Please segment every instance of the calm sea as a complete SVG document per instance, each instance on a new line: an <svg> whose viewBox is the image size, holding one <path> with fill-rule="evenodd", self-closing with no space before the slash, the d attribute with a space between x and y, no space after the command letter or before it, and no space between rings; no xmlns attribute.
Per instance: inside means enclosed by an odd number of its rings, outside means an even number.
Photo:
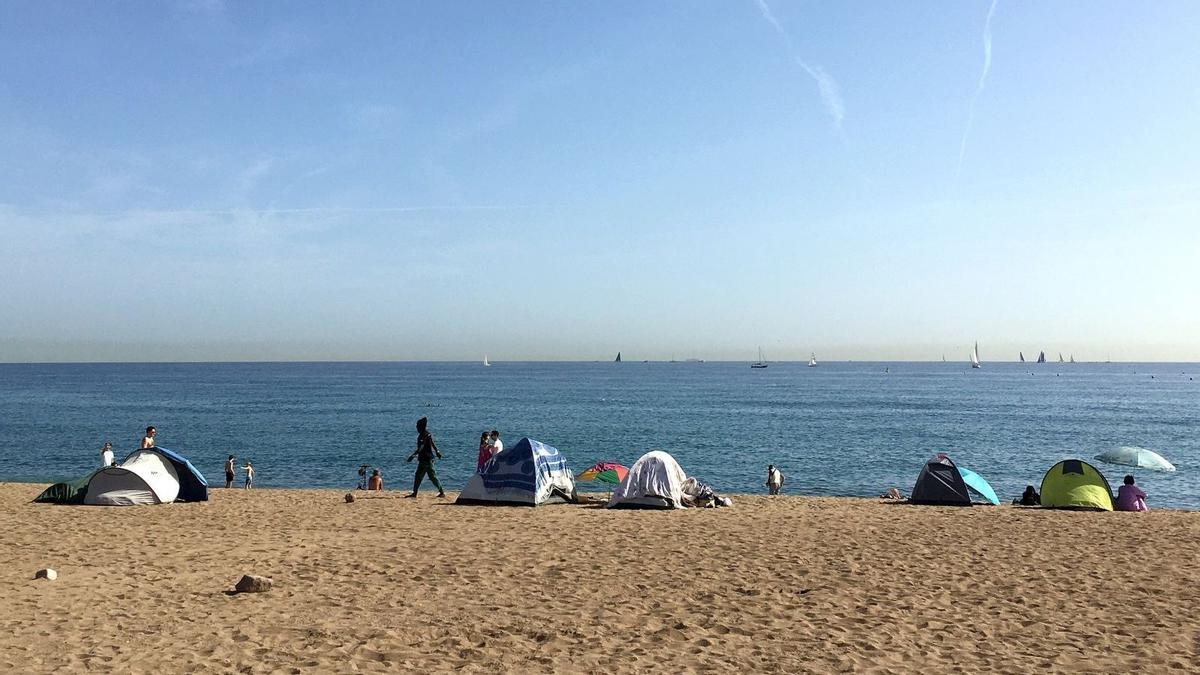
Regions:
<svg viewBox="0 0 1200 675"><path fill-rule="evenodd" d="M1174 474L1133 471L1154 505L1200 509L1200 487L1192 477L1200 466L1200 364L987 364L980 371L955 363L787 363L755 371L745 363L448 363L378 363L76 364L0 364L0 480L50 481L84 474L97 464L101 443L111 439L121 456L136 446L146 425L156 425L160 444L184 453L217 485L226 454L253 461L261 487L354 487L360 463L380 467L391 490L408 486L413 467L403 462L415 443L415 419L425 415L445 456L438 469L447 489L459 489L473 471L480 431L497 427L508 445L525 435L558 447L578 471L600 459L632 464L646 449L661 448L675 455L687 472L728 493L762 491L767 463L779 465L787 476L786 492L794 494L873 496L894 485L908 492L926 457L941 451L986 477L1003 499L1011 499L1060 458L1093 456L1115 446L1141 446L1160 452L1179 468ZM1115 486L1128 469L1097 464Z"/></svg>

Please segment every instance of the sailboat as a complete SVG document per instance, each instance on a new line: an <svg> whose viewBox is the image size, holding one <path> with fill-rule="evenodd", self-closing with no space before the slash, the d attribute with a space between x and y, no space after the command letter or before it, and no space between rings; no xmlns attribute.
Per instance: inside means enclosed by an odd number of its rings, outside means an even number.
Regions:
<svg viewBox="0 0 1200 675"><path fill-rule="evenodd" d="M618 352L614 361L616 363L621 363L622 361L621 352Z"/></svg>
<svg viewBox="0 0 1200 675"><path fill-rule="evenodd" d="M1040 351L1036 362L1040 364L1040 363L1044 363L1046 362L1045 355L1044 351Z"/></svg>
<svg viewBox="0 0 1200 675"><path fill-rule="evenodd" d="M763 357L762 351L760 346L758 360L750 364L750 368L767 368L768 366Z"/></svg>
<svg viewBox="0 0 1200 675"><path fill-rule="evenodd" d="M1058 355L1058 361L1059 363L1063 363L1064 361L1063 354L1062 356L1061 351Z"/></svg>
<svg viewBox="0 0 1200 675"><path fill-rule="evenodd" d="M981 365L978 354L978 343L976 342L970 356L972 368L981 368Z"/></svg>
<svg viewBox="0 0 1200 675"><path fill-rule="evenodd" d="M1024 363L1025 361L1025 359L1023 355L1023 352L1019 352L1019 362Z"/></svg>
<svg viewBox="0 0 1200 675"><path fill-rule="evenodd" d="M811 357L810 355L810 360L808 364L808 367L815 367L818 365L816 360L815 357L815 353L812 353Z"/></svg>
<svg viewBox="0 0 1200 675"><path fill-rule="evenodd" d="M488 367L492 366L491 365L487 356L486 354L483 359L483 366Z"/></svg>
<svg viewBox="0 0 1200 675"><path fill-rule="evenodd" d="M1069 363L1073 364L1076 363L1076 362L1072 353L1069 358Z"/></svg>

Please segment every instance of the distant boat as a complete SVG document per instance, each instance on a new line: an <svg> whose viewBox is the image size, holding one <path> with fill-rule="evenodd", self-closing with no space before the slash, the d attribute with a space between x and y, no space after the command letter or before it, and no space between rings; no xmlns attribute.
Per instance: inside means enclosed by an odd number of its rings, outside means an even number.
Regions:
<svg viewBox="0 0 1200 675"><path fill-rule="evenodd" d="M1072 353L1069 358L1069 363L1073 363L1072 364L1076 363L1076 362Z"/></svg>
<svg viewBox="0 0 1200 675"><path fill-rule="evenodd" d="M1044 363L1046 362L1045 355L1044 351L1040 351L1036 362L1039 363Z"/></svg>
<svg viewBox="0 0 1200 675"><path fill-rule="evenodd" d="M1019 362L1024 363L1025 361L1025 359L1023 355L1023 352L1019 352Z"/></svg>
<svg viewBox="0 0 1200 675"><path fill-rule="evenodd" d="M1063 356L1060 351L1060 353L1058 355L1058 362L1060 363L1064 363L1064 359Z"/></svg>
<svg viewBox="0 0 1200 675"><path fill-rule="evenodd" d="M942 362L946 362L946 359L944 354L942 354Z"/></svg>
<svg viewBox="0 0 1200 675"><path fill-rule="evenodd" d="M760 346L758 360L750 365L751 368L767 368L768 366L767 362L764 359L762 351Z"/></svg>
<svg viewBox="0 0 1200 675"><path fill-rule="evenodd" d="M816 360L815 357L815 353L812 353L811 357L810 355L810 360L808 364L808 367L815 367L818 365Z"/></svg>
<svg viewBox="0 0 1200 675"><path fill-rule="evenodd" d="M981 368L981 365L978 354L978 343L976 342L970 356L972 368Z"/></svg>
<svg viewBox="0 0 1200 675"><path fill-rule="evenodd" d="M491 365L487 356L486 354L483 359L483 365L486 367L490 367Z"/></svg>
<svg viewBox="0 0 1200 675"><path fill-rule="evenodd" d="M622 362L621 352L618 352L614 361L614 362L618 363Z"/></svg>

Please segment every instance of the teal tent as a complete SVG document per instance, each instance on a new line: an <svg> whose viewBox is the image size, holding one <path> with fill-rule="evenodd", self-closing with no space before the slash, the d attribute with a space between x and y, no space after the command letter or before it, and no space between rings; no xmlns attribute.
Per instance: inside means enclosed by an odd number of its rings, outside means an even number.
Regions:
<svg viewBox="0 0 1200 675"><path fill-rule="evenodd" d="M962 466L957 466L958 470L962 478L968 489L982 497L990 503L998 506L1000 502L995 492L989 484L978 474Z"/></svg>

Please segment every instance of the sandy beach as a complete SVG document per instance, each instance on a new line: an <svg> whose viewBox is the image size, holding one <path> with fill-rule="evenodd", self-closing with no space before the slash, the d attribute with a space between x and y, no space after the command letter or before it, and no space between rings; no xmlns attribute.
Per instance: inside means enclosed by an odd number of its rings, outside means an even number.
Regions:
<svg viewBox="0 0 1200 675"><path fill-rule="evenodd" d="M1147 514L1054 512L1010 507L961 509L905 506L855 499L736 496L733 509L617 512L586 506L511 508L453 506L425 493L415 502L394 491L344 504L341 490L213 490L210 503L118 508L54 506L28 503L44 486L0 483L0 671L35 673L65 669L131 672L644 672L864 672L1197 671L1200 645L1200 513L1158 510ZM275 589L262 594L230 594L243 572L273 577ZM32 578L44 566L61 574L55 582Z"/></svg>

